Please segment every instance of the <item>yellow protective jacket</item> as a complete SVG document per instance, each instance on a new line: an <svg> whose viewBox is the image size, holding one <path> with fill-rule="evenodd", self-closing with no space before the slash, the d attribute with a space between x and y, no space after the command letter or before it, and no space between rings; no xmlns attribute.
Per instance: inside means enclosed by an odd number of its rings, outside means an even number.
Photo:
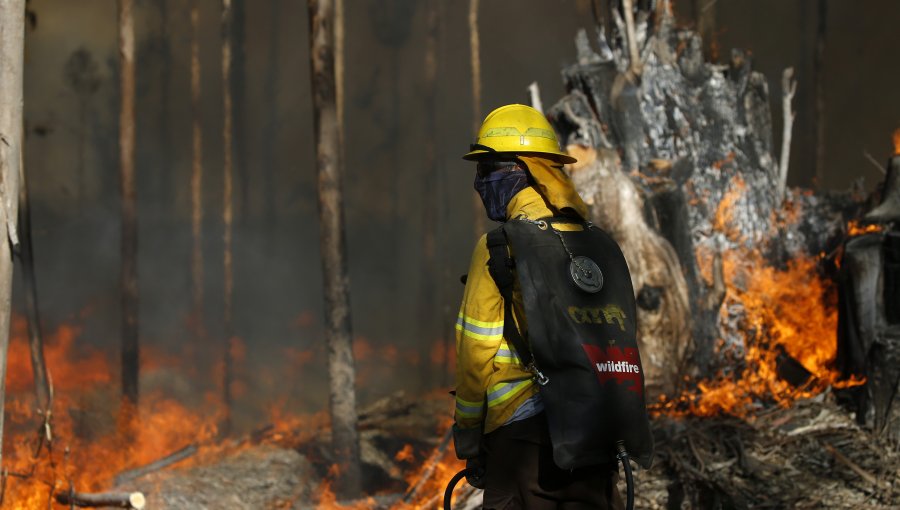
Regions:
<svg viewBox="0 0 900 510"><path fill-rule="evenodd" d="M505 423L526 400L538 392L531 373L527 371L503 336L504 318L504 302L489 272L487 263L489 258L485 234L476 243L469 268L465 290L456 326L456 349L457 353L455 418L457 432L470 438L491 432ZM536 184L517 193L507 206L507 219L522 217L533 219L562 215L587 217L587 208L559 164L544 158L522 156ZM523 338L527 338L521 295L517 283L513 290L513 313ZM457 454L463 458L474 456L471 441L462 441L457 434ZM459 443L468 442L469 448Z"/></svg>

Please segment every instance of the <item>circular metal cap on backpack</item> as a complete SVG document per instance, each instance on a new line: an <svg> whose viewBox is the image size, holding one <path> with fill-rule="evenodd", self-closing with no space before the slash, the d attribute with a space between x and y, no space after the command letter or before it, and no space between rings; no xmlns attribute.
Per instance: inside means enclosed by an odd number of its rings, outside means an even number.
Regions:
<svg viewBox="0 0 900 510"><path fill-rule="evenodd" d="M569 268L570 274L575 284L582 290L591 293L597 293L602 289L603 283L603 275L598 265L590 258L583 256L577 256L572 258Z"/></svg>

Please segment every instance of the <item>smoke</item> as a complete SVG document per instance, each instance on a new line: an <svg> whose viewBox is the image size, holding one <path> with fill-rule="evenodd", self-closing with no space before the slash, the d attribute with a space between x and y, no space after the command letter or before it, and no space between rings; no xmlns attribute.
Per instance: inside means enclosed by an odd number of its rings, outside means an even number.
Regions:
<svg viewBox="0 0 900 510"><path fill-rule="evenodd" d="M424 132L424 67L425 12L412 0L394 0L382 11L382 2L360 0L347 2L345 197L354 333L372 346L372 359L359 361L362 403L397 388L418 390L422 385L411 352L420 352L422 343L442 342L451 333L472 245L472 169L459 158L472 140L466 8L448 3L442 6L438 39L437 132ZM241 24L245 41L244 103L238 103L236 148L247 168L236 168L234 329L247 350L240 375L246 391L239 401L253 415L276 393L290 396L285 405L323 407L322 305L305 4L280 0L263 5L247 2ZM37 277L45 330L66 320L82 323L82 342L101 347L117 361L119 332L119 215L117 161L118 90L115 10L106 2L35 0L31 5L41 23L26 36L26 119L29 127L25 160L32 190ZM192 382L197 392L216 386L215 369L222 350L221 89L218 4L206 1L200 9L205 173L206 341L192 338L188 327L190 231L189 209L190 129L187 3L181 0L139 3L136 10L138 46L137 160L142 343L175 356L182 368L204 367ZM900 110L900 95L887 90L900 70L874 60L888 44L900 5L883 1L864 6L834 5L828 61L829 152L828 187L845 187L856 174L877 178L859 158L860 149L887 150L896 121L878 112ZM537 80L546 106L563 95L559 69L576 59L573 39L577 29L592 23L588 2L523 0L515 3L485 2L480 15L484 112L509 102L528 102L527 85ZM757 2L730 2L719 6L720 45L751 48L756 67L775 80L783 67L800 64L791 184L809 184L812 169L810 83L807 52L814 24L800 5L768 0ZM433 332L420 339L417 306L422 279L431 279L438 295ZM436 207L437 272L426 271L423 259L421 214L429 206ZM439 173L438 204L424 203L420 178L427 172ZM422 167L427 138L435 137L436 167ZM314 353L310 362L292 365L287 359L306 352ZM80 72L66 76L67 62L80 62ZM16 284L15 309L24 309L20 285ZM866 83L865 97L858 95L859 83ZM85 103L87 112L82 123L78 111Z"/></svg>

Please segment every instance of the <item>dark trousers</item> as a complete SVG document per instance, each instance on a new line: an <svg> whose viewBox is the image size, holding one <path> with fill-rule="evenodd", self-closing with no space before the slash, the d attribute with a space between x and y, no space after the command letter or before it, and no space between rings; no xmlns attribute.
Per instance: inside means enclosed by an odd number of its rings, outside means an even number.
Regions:
<svg viewBox="0 0 900 510"><path fill-rule="evenodd" d="M516 509L539 510L599 510L610 509L621 510L624 506L616 486L618 476L616 465L597 466L566 470L556 467L552 457L552 448L545 416L542 414L504 426L485 436L485 448L487 453L485 471L485 487L483 510L509 510Z"/></svg>

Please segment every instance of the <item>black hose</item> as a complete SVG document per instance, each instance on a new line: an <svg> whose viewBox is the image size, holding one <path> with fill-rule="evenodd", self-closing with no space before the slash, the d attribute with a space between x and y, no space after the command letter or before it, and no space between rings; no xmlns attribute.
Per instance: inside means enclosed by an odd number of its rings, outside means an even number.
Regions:
<svg viewBox="0 0 900 510"><path fill-rule="evenodd" d="M444 510L451 510L451 501L453 492L455 487L461 479L465 477L469 474L470 470L474 470L476 468L465 468L454 475L448 483L444 493L443 506Z"/></svg>
<svg viewBox="0 0 900 510"><path fill-rule="evenodd" d="M625 448L624 441L617 441L617 449L618 451L617 458L622 462L626 480L626 510L633 510L634 506L634 488L633 477L628 454Z"/></svg>

